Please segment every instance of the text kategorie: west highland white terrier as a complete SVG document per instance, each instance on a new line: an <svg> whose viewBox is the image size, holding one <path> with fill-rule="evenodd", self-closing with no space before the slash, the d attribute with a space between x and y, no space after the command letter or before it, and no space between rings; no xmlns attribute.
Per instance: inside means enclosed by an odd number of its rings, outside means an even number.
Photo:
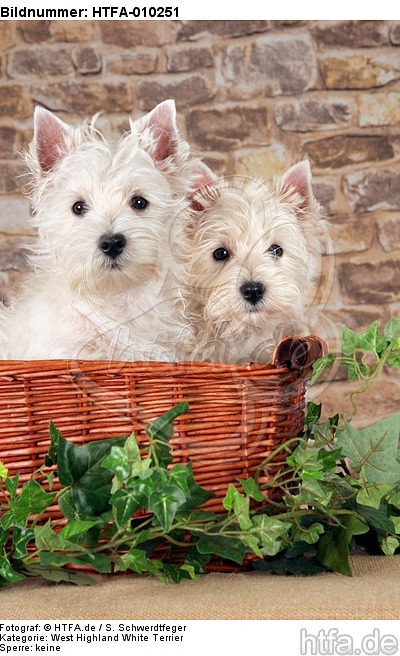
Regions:
<svg viewBox="0 0 400 656"><path fill-rule="evenodd" d="M168 282L170 261L166 226L180 201L192 187L193 180L199 172L195 159L189 158L189 145L180 138L175 121L174 101L165 101L144 117L131 123L131 129L115 144L109 143L94 126L96 118L77 127L71 127L43 108L36 108L34 118L34 137L25 158L31 174L31 195L33 207L33 226L37 232L37 239L30 256L32 271L21 292L0 315L2 358L13 359L90 358L136 360L173 360L177 333L180 328L176 312L177 295Z"/></svg>

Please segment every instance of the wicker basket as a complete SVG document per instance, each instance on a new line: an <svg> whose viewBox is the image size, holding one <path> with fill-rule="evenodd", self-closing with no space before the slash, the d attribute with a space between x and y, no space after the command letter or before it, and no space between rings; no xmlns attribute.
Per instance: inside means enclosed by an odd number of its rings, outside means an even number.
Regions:
<svg viewBox="0 0 400 656"><path fill-rule="evenodd" d="M325 352L326 346L320 339L312 336L306 338L294 337L285 338L276 346L271 365L255 364L243 366L193 362L187 363L79 361L0 361L0 458L11 474L21 473L21 484L44 460L49 444L49 420L53 421L64 437L80 444L93 440L129 434L133 429L140 440L145 440L145 425L181 401L189 401L189 411L175 421L175 435L171 441L174 448L174 462L192 462L196 480L201 485L215 492L216 498L208 502L207 507L218 512L223 510L221 502L229 483L252 476L262 460L286 440L297 436L303 427L305 384L314 361Z"/></svg>

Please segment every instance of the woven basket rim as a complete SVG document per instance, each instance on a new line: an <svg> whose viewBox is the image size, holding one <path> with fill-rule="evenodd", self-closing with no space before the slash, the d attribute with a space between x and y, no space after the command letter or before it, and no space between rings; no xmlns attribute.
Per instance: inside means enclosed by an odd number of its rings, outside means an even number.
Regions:
<svg viewBox="0 0 400 656"><path fill-rule="evenodd" d="M5 376L7 371L11 373L13 369L27 369L44 370L64 368L72 372L84 369L91 370L98 366L103 369L107 368L114 371L120 370L122 372L134 368L136 372L141 370L145 371L158 369L168 371L190 373L191 370L195 370L199 373L209 374L214 372L218 375L225 372L241 374L249 372L283 374L288 373L292 369L287 362L280 362L279 357L282 347L294 341L307 346L309 356L305 365L294 367L298 369L309 369L316 360L328 351L327 344L320 338L314 335L302 336L290 335L279 340L272 355L271 362L266 363L258 362L252 362L241 364L235 364L206 361L189 360L169 362L159 361L145 361L141 360L133 361L109 360L56 359L14 360L0 360L0 373Z"/></svg>

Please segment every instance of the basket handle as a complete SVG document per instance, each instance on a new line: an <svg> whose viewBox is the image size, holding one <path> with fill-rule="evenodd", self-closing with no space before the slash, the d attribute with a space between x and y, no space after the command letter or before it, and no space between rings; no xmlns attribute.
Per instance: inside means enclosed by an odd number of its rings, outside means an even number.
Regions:
<svg viewBox="0 0 400 656"><path fill-rule="evenodd" d="M279 341L274 351L272 358L273 365L278 368L288 368L289 370L307 373L316 360L317 360L328 352L327 344L321 339L313 335L304 337L294 336L289 336L285 337Z"/></svg>

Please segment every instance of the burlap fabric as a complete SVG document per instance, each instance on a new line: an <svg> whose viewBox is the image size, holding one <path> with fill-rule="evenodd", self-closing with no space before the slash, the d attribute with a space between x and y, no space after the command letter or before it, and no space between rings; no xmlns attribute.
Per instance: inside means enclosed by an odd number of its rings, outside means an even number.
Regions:
<svg viewBox="0 0 400 656"><path fill-rule="evenodd" d="M400 556L388 557L357 556L352 558L353 578L337 574L327 573L311 577L285 577L262 573L211 574L199 576L196 581L185 581L178 585L165 585L155 579L133 575L99 576L97 586L84 588L61 584L56 585L34 579L22 582L0 591L0 618L9 620L58 619L146 619L150 620L167 619L219 619L223 620L236 619L400 619Z"/></svg>

